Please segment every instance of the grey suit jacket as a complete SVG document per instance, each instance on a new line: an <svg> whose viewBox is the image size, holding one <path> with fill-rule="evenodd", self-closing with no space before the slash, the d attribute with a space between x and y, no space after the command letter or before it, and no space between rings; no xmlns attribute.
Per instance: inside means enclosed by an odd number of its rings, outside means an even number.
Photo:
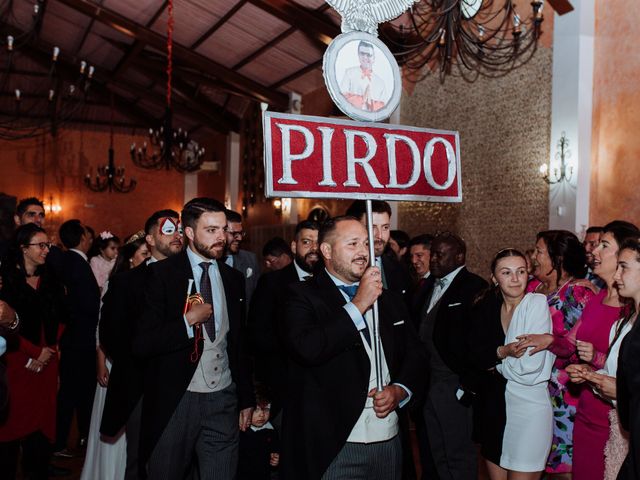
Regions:
<svg viewBox="0 0 640 480"><path fill-rule="evenodd" d="M255 254L249 251L240 249L237 255L233 255L233 268L239 271L245 279L246 303L246 308L248 309L253 293L257 285L260 274L260 266Z"/></svg>

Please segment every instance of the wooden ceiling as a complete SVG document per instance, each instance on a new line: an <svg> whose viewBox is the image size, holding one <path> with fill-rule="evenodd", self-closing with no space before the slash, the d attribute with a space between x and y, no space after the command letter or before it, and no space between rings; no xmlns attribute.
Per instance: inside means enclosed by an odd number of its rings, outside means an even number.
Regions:
<svg viewBox="0 0 640 480"><path fill-rule="evenodd" d="M321 63L324 50L333 37L340 33L338 16L321 0L174 0L173 88L172 101L175 120L191 131L213 130L225 133L239 130L241 118L252 101L265 101L276 111L288 108L289 92L308 93L322 86ZM72 85L78 79L80 61L96 67L87 102L76 113L78 123L109 124L111 100L115 108L114 123L120 126L143 127L158 124L166 106L167 34L168 0L44 0L39 2L44 11L41 24L33 29L33 0L18 0L5 7L0 20L3 37L14 35L17 47L11 63L3 69L0 96L0 114L13 112L15 88L21 89L23 102L46 96L53 46L61 48L56 67L57 75ZM35 108L22 114L38 116ZM29 41L18 44L29 33ZM4 48L2 56L9 56Z"/></svg>

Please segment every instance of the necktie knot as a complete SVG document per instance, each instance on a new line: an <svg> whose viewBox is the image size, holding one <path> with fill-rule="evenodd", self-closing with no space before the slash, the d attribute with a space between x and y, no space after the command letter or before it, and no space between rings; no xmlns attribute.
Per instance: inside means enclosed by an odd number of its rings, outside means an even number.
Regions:
<svg viewBox="0 0 640 480"><path fill-rule="evenodd" d="M211 264L211 262L204 261L199 264L199 265L202 269L204 272L208 272L208 269Z"/></svg>
<svg viewBox="0 0 640 480"><path fill-rule="evenodd" d="M346 293L349 298L349 300L352 300L355 296L359 285L358 284L354 284L352 285L339 285L338 288L344 292Z"/></svg>
<svg viewBox="0 0 640 480"><path fill-rule="evenodd" d="M435 286L440 288L441 289L446 285L446 281L444 278L440 278L435 280Z"/></svg>

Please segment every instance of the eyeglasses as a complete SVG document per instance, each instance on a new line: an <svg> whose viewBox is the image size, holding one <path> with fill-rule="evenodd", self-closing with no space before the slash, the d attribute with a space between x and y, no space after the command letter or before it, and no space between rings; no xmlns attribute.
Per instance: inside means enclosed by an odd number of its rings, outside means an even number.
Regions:
<svg viewBox="0 0 640 480"><path fill-rule="evenodd" d="M47 242L41 242L37 243L29 243L25 245L28 246L38 246L41 250L50 249L52 245L51 243Z"/></svg>
<svg viewBox="0 0 640 480"><path fill-rule="evenodd" d="M358 52L359 55L364 57L373 58L374 54L372 53L361 51Z"/></svg>
<svg viewBox="0 0 640 480"><path fill-rule="evenodd" d="M244 231L228 231L226 232L234 238L243 238L246 236L246 232Z"/></svg>

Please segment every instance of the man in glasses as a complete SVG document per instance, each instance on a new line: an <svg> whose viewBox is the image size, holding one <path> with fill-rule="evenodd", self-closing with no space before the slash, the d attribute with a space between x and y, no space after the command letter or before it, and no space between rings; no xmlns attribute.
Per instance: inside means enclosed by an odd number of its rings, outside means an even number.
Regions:
<svg viewBox="0 0 640 480"><path fill-rule="evenodd" d="M362 110L370 112L376 112L384 107L388 96L386 92L384 80L373 72L373 68L375 60L375 52L373 44L365 41L360 41L358 45L358 56L359 66L355 66L347 69L340 84L340 92L351 105Z"/></svg>
<svg viewBox="0 0 640 480"><path fill-rule="evenodd" d="M247 308L257 285L260 274L260 267L256 255L252 252L240 248L246 233L243 229L242 218L240 214L231 210L226 210L227 223L225 259L225 263L235 269L242 273L245 280L246 301Z"/></svg>
<svg viewBox="0 0 640 480"><path fill-rule="evenodd" d="M40 200L34 197L30 197L20 201L17 206L14 216L14 222L16 227L30 223L34 223L40 227L43 227L45 215L45 212L43 204ZM0 261L5 257L9 246L9 242L5 240L0 240Z"/></svg>

